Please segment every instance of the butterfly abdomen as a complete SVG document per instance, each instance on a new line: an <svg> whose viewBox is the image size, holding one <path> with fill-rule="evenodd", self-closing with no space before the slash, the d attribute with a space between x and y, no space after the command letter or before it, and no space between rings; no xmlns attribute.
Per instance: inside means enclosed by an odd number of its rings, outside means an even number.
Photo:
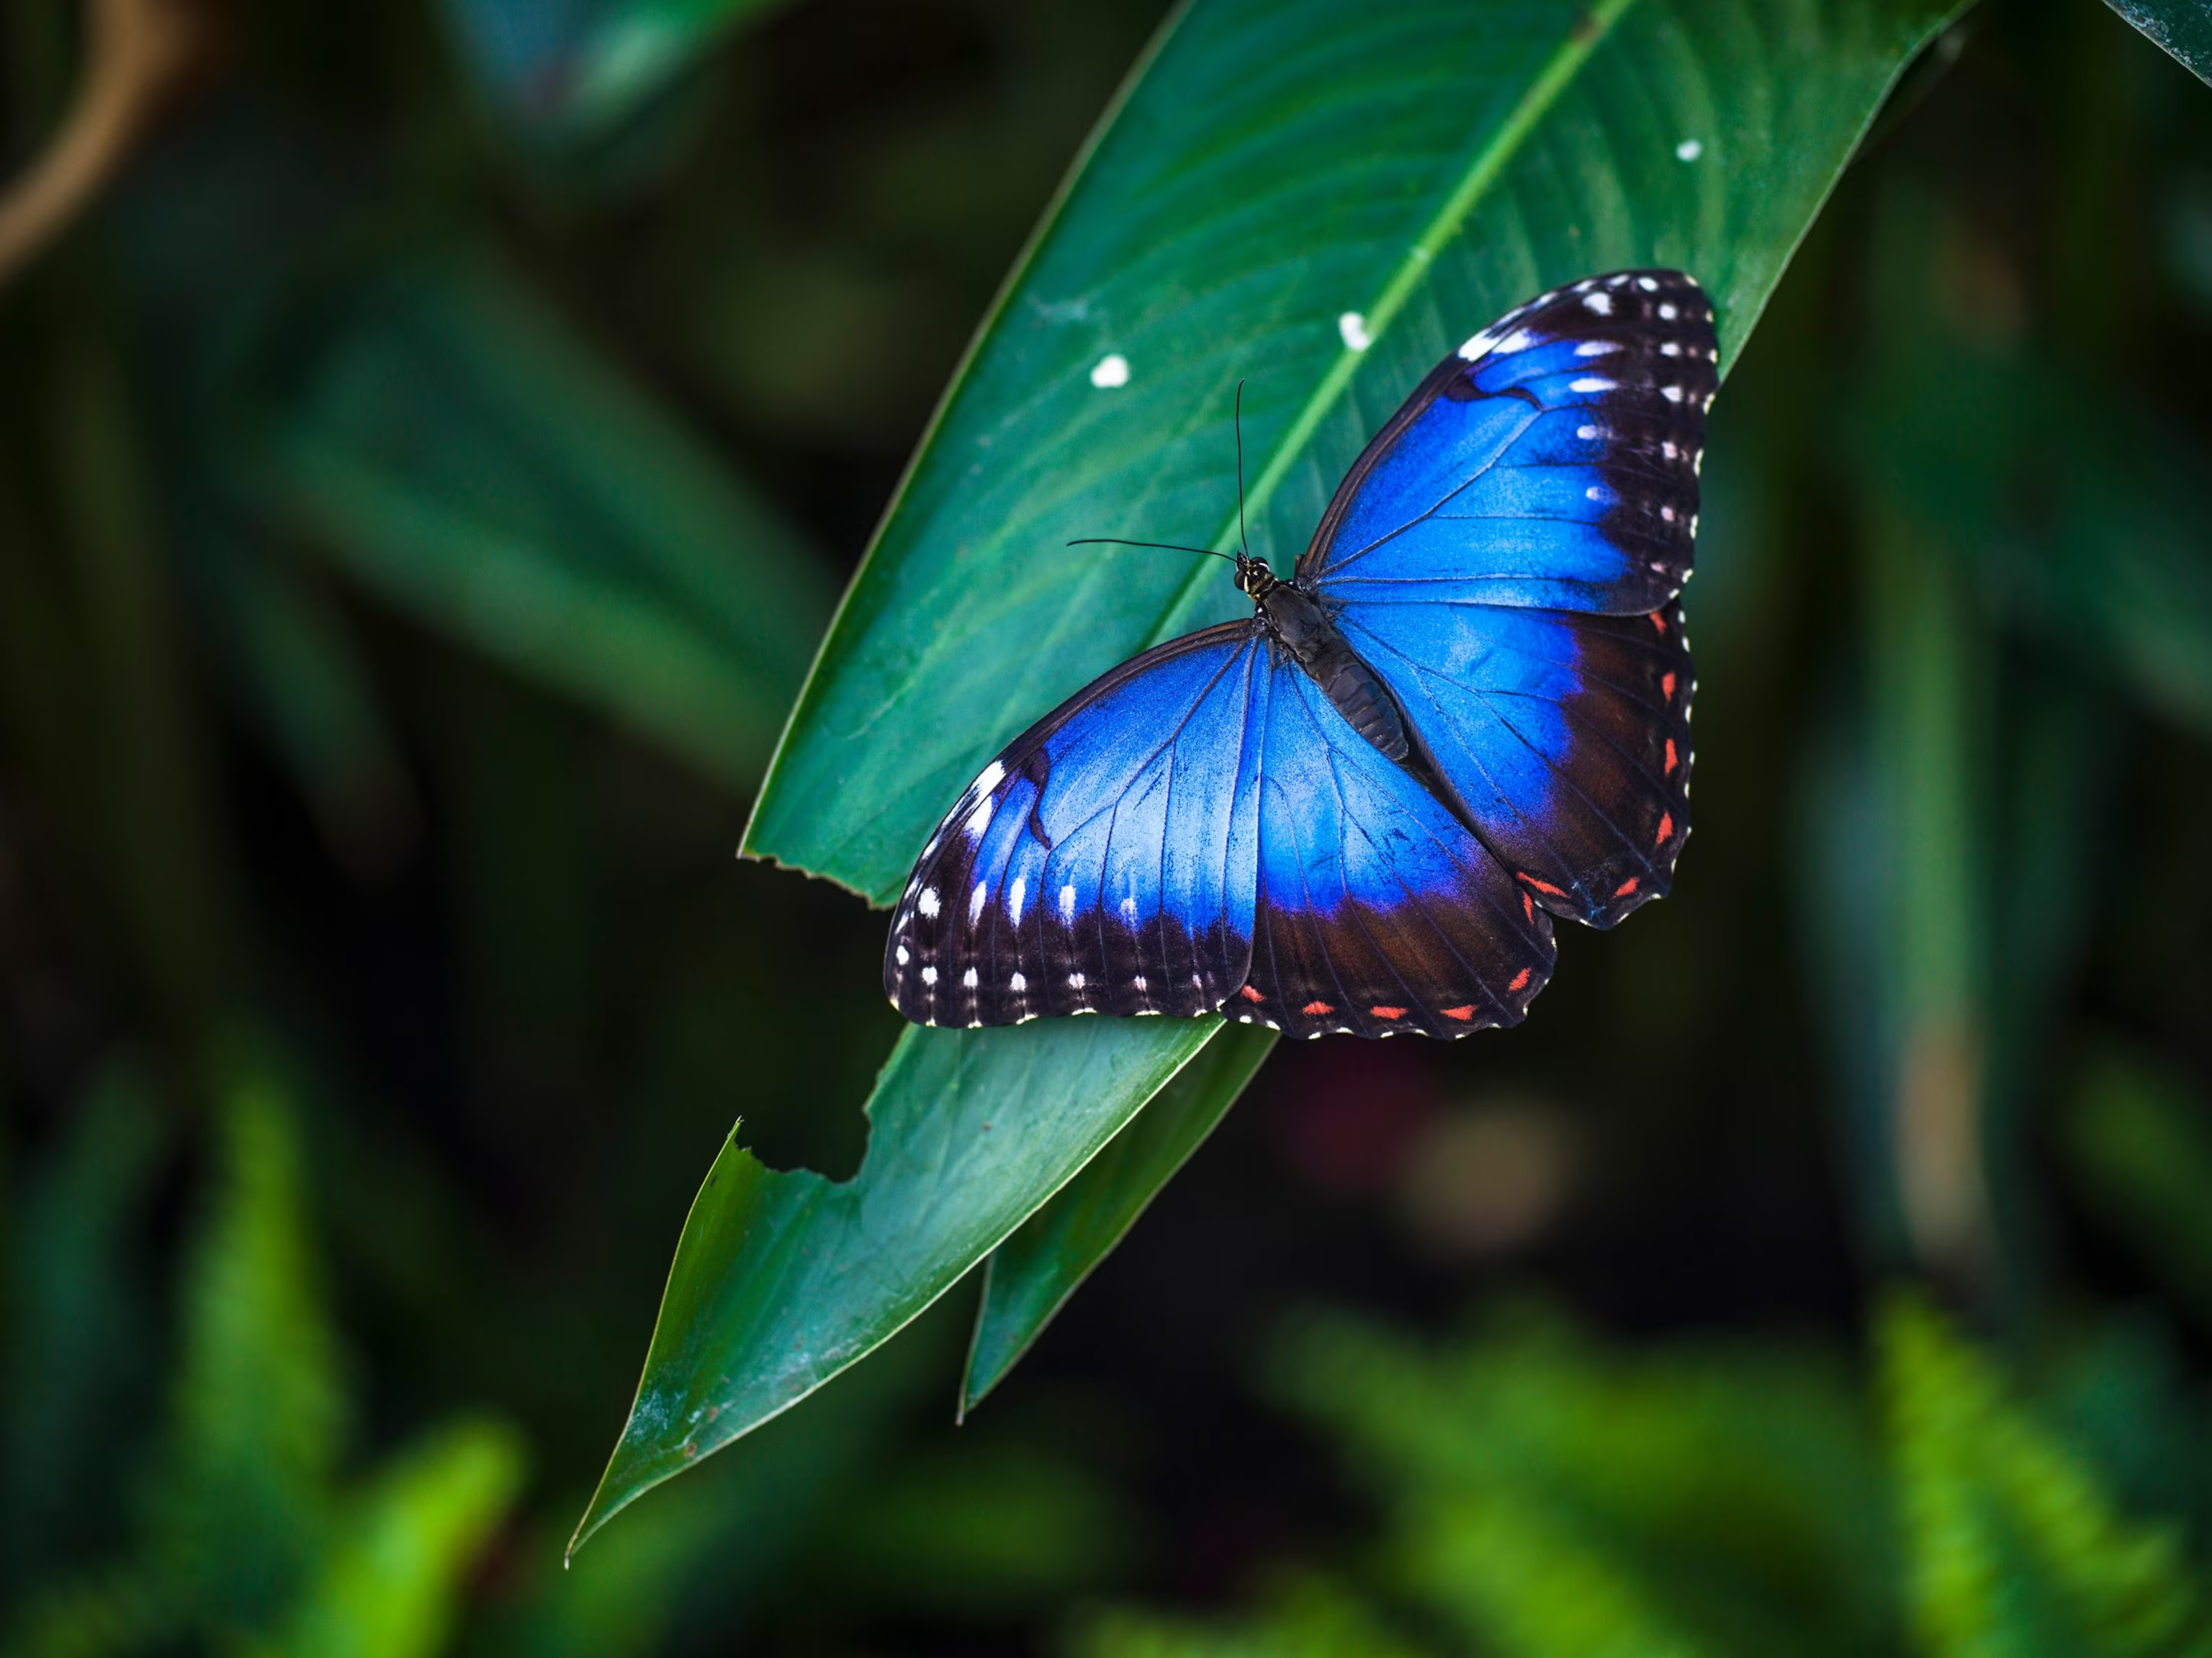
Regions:
<svg viewBox="0 0 2212 1658"><path fill-rule="evenodd" d="M1410 749L1403 714L1385 685L1343 638L1319 602L1291 584L1278 584L1260 603L1274 635L1357 732L1389 760L1404 761Z"/></svg>

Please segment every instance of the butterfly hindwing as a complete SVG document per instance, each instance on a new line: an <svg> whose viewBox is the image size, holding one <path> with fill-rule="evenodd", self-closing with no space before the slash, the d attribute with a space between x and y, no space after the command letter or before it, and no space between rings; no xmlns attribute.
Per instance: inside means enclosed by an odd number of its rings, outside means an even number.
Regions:
<svg viewBox="0 0 2212 1658"><path fill-rule="evenodd" d="M1705 412L1718 379L1711 308L1696 283L1681 273L1646 270L1589 278L1542 296L1489 326L1435 370L1355 464L1297 568L1328 604L1346 640L1391 687L1461 814L1538 904L1559 914L1606 926L1665 890L1688 829L1690 663L1675 597L1692 569Z"/></svg>
<svg viewBox="0 0 2212 1658"><path fill-rule="evenodd" d="M1620 617L1555 611L1376 606L1349 610L1340 619L1346 638L1394 689L1440 774L1448 780L1486 844L1542 908L1599 926L1610 926L1642 902L1664 894L1688 829L1692 752L1688 716L1694 684L1678 604L1647 615Z"/></svg>
<svg viewBox="0 0 2212 1658"><path fill-rule="evenodd" d="M1207 629L1147 652L1087 688L1015 741L986 768L934 832L895 912L884 969L886 993L916 1023L964 1026L1078 1013L1192 1015L1214 1008L1241 983L1249 947L1256 855L1257 776L1267 651L1250 621Z"/></svg>
<svg viewBox="0 0 2212 1658"><path fill-rule="evenodd" d="M1493 1025L1516 1023L1551 971L1554 951L1549 920L1437 798L1360 736L1293 662L1273 665L1259 811L1260 867L1249 978L1224 1011L1304 1036L1336 1030L1377 1037L1407 1030L1449 1038Z"/></svg>

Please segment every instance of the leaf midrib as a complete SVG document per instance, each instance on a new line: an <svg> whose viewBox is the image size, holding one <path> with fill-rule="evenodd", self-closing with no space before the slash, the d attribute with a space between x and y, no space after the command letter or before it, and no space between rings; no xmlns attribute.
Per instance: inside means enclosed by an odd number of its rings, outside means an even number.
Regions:
<svg viewBox="0 0 2212 1658"><path fill-rule="evenodd" d="M1537 125L1635 0L1599 0L1577 20L1506 118L1470 156L1456 186L1423 229L1363 316L1369 344L1364 350L1344 346L1274 447L1243 501L1245 519L1259 518L1329 411L1349 386L1363 358L1370 354L1425 278L1432 264L1498 179ZM1164 641L1188 626L1182 618L1202 585L1214 579L1209 567L1194 567L1160 612L1146 641L1146 647ZM1239 519L1232 513L1210 544L1225 552L1238 544Z"/></svg>

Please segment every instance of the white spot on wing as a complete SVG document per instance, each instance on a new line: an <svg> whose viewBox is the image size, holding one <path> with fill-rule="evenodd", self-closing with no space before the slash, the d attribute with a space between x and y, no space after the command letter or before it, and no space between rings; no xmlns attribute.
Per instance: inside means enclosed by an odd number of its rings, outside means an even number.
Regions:
<svg viewBox="0 0 2212 1658"><path fill-rule="evenodd" d="M965 831L970 838L980 839L988 827L995 811L995 803L987 795L976 806L966 822Z"/></svg>
<svg viewBox="0 0 2212 1658"><path fill-rule="evenodd" d="M907 965L910 959L910 954L906 945L902 944L896 948L896 962L902 967Z"/></svg>
<svg viewBox="0 0 2212 1658"><path fill-rule="evenodd" d="M1133 894L1125 897L1119 907L1120 912L1125 920L1133 927L1139 920L1139 905Z"/></svg>
<svg viewBox="0 0 2212 1658"><path fill-rule="evenodd" d="M921 977L925 986L934 986L938 978L938 971L934 965L927 965L921 970Z"/></svg>
<svg viewBox="0 0 2212 1658"><path fill-rule="evenodd" d="M1366 329L1364 317L1358 312L1346 311L1338 318L1338 329L1346 348L1356 351L1364 351L1371 345L1372 340Z"/></svg>
<svg viewBox="0 0 2212 1658"><path fill-rule="evenodd" d="M1018 971L1012 975L1009 982L1010 990L1018 994L1025 993L1027 987L1027 981L1024 975Z"/></svg>
<svg viewBox="0 0 2212 1658"><path fill-rule="evenodd" d="M1675 147L1674 153L1679 161L1686 163L1695 162L1703 154L1702 142L1695 138L1686 138Z"/></svg>
<svg viewBox="0 0 2212 1658"><path fill-rule="evenodd" d="M1616 383L1612 380L1596 376L1586 376L1571 382L1570 390L1577 393L1596 393L1614 390Z"/></svg>
<svg viewBox="0 0 2212 1658"><path fill-rule="evenodd" d="M1085 988L1085 975L1079 971L1068 975L1067 982L1070 988L1079 991Z"/></svg>
<svg viewBox="0 0 2212 1658"><path fill-rule="evenodd" d="M1063 885L1059 896L1059 909L1063 924L1073 926L1076 905L1076 892L1072 884Z"/></svg>
<svg viewBox="0 0 2212 1658"><path fill-rule="evenodd" d="M1574 355L1579 358L1594 357L1609 354L1621 349L1618 342L1605 340L1588 340L1577 345Z"/></svg>
<svg viewBox="0 0 2212 1658"><path fill-rule="evenodd" d="M1602 291L1587 293L1583 300L1585 307L1597 315L1611 315L1613 309L1613 301L1610 295Z"/></svg>
<svg viewBox="0 0 2212 1658"><path fill-rule="evenodd" d="M921 915L926 918L934 918L939 914L940 905L937 890L933 886L922 890L919 898L917 907Z"/></svg>
<svg viewBox="0 0 2212 1658"><path fill-rule="evenodd" d="M1017 876L1011 887L1009 896L1009 914L1011 923L1018 926L1021 918L1025 893L1025 877Z"/></svg>
<svg viewBox="0 0 2212 1658"><path fill-rule="evenodd" d="M1586 441L1596 440L1601 436L1601 428L1594 424L1584 424L1577 428L1577 438Z"/></svg>
<svg viewBox="0 0 2212 1658"><path fill-rule="evenodd" d="M1638 276L1637 280L1638 286L1646 293L1656 292L1660 285L1656 279L1650 276Z"/></svg>
<svg viewBox="0 0 2212 1658"><path fill-rule="evenodd" d="M976 780L972 791L978 795L989 795L1006 775L1005 767L995 759Z"/></svg>
<svg viewBox="0 0 2212 1658"><path fill-rule="evenodd" d="M971 966L964 972L962 981L964 987L972 990L978 988L979 976L976 968Z"/></svg>
<svg viewBox="0 0 2212 1658"><path fill-rule="evenodd" d="M1678 404L1681 402L1683 398L1683 389L1678 386L1668 386L1661 388L1662 393L1668 401Z"/></svg>
<svg viewBox="0 0 2212 1658"><path fill-rule="evenodd" d="M1662 303L1656 307L1657 314L1662 320L1675 320L1679 315L1679 308L1672 303Z"/></svg>
<svg viewBox="0 0 2212 1658"><path fill-rule="evenodd" d="M1130 366L1127 359L1120 353L1111 353L1105 356L1091 370L1090 376L1091 383L1098 389L1115 389L1127 385L1130 378Z"/></svg>
<svg viewBox="0 0 2212 1658"><path fill-rule="evenodd" d="M1513 332L1498 343L1494 349L1500 355L1517 353L1528 349L1537 343L1536 337L1525 330L1516 328Z"/></svg>
<svg viewBox="0 0 2212 1658"><path fill-rule="evenodd" d="M969 906L969 924L971 930L977 926L987 899L987 887L985 882L978 881L972 890Z"/></svg>

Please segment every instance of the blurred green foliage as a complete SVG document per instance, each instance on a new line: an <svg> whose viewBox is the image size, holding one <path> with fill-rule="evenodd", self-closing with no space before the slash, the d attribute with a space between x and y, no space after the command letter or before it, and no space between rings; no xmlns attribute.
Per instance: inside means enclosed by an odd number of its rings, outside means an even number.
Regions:
<svg viewBox="0 0 2212 1658"><path fill-rule="evenodd" d="M1485 1652L1505 1658L1705 1658L1778 1652L1921 1653L1947 1658L2006 1655L2177 1654L2212 1651L2200 1559L2189 1558L2171 1517L2127 1515L2096 1466L2068 1445L1950 1323L1915 1295L1889 1298L1876 1332L1877 1373L1856 1388L1841 1363L1802 1347L1699 1344L1650 1357L1607 1351L1547 1318L1520 1313L1447 1347L1425 1348L1340 1317L1299 1326L1271 1365L1286 1402L1322 1423L1380 1510L1380 1533L1350 1576L1290 1566L1244 1622L1201 1621L1125 1606L1093 1609L1073 1630L1072 1650L1085 1658L1215 1658L1215 1655Z"/></svg>
<svg viewBox="0 0 2212 1658"><path fill-rule="evenodd" d="M979 1332L977 1391L1029 1355L965 1429L950 1427L967 1293L559 1561L634 1388L685 1202L732 1143L841 1203L870 1193L863 1101L898 1029L877 993L882 922L847 896L730 855L829 612L999 284L1164 9L1158 0L543 0L319 7L173 0L221 25L97 203L0 295L0 1654L1069 1651L1080 1654L2202 1653L2212 1538L2212 1022L2211 754L2212 93L2092 0L1989 0L1900 86L1781 284L1716 410L1692 621L1699 665L1699 834L1672 902L1574 955L1528 1027L1446 1054L1326 1043L1269 1061L1242 1109L1148 1123L1035 1224L1052 1259ZM29 0L0 15L0 173L14 177L65 118L88 50L77 6ZM1129 443L1188 449L1190 536L1218 528L1224 489L1199 388ZM2189 7L2121 8L2188 63ZM1636 72L1676 76L1654 7Z"/></svg>

